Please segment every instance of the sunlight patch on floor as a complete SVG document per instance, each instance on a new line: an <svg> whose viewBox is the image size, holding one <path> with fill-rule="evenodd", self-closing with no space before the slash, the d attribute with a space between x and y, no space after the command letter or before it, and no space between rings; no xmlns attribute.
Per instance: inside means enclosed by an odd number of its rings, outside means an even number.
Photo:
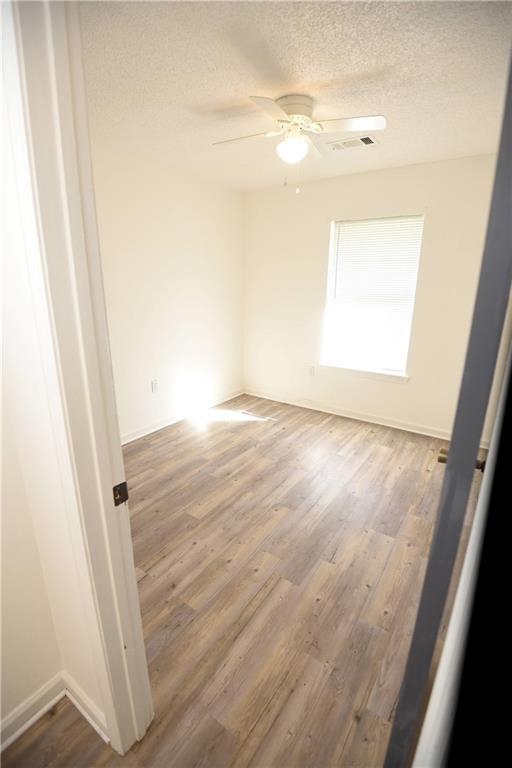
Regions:
<svg viewBox="0 0 512 768"><path fill-rule="evenodd" d="M203 430L211 423L220 422L244 423L245 422L260 422L272 420L266 417L261 417L246 411L241 411L229 409L215 408L201 410L189 417L188 421L198 429Z"/></svg>

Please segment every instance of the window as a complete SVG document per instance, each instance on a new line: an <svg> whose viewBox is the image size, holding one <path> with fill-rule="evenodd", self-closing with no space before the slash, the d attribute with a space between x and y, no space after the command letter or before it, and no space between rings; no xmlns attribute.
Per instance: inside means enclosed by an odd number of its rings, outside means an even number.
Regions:
<svg viewBox="0 0 512 768"><path fill-rule="evenodd" d="M321 364L325 365L405 376L406 370L423 227L423 215L358 221L334 222L331 231L331 250L328 281L328 290Z"/></svg>

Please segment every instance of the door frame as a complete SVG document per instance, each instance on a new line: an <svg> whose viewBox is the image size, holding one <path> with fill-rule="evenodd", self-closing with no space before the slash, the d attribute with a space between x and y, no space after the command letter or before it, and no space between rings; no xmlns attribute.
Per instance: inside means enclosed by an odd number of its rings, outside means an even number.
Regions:
<svg viewBox="0 0 512 768"><path fill-rule="evenodd" d="M122 754L143 737L154 715L144 644L127 502L115 506L112 487L125 480L114 388L97 227L80 36L79 4L56 2L11 3L27 144L46 292L59 377L60 393L65 414L75 484L80 506L80 518L105 662L108 694L104 702L107 733L113 748Z"/></svg>

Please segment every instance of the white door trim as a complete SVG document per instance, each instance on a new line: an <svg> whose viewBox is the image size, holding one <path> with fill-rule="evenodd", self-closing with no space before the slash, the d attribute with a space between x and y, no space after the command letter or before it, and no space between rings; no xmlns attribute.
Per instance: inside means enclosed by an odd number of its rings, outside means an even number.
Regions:
<svg viewBox="0 0 512 768"><path fill-rule="evenodd" d="M82 528L106 667L108 694L104 703L108 736L113 747L122 754L143 737L153 716L153 711L143 638L127 505L114 506L112 487L124 479L124 473L113 386L96 221L80 44L79 5L64 3L13 3L12 8L16 37L35 205L37 214L48 303L53 322L53 335Z"/></svg>

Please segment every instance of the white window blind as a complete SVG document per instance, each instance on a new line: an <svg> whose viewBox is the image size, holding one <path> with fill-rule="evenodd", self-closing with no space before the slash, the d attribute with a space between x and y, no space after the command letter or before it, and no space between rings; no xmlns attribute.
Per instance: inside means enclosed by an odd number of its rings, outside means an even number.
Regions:
<svg viewBox="0 0 512 768"><path fill-rule="evenodd" d="M332 226L328 292L322 356L322 364L361 370L404 375L406 371L424 219L423 215L358 221L336 222Z"/></svg>

